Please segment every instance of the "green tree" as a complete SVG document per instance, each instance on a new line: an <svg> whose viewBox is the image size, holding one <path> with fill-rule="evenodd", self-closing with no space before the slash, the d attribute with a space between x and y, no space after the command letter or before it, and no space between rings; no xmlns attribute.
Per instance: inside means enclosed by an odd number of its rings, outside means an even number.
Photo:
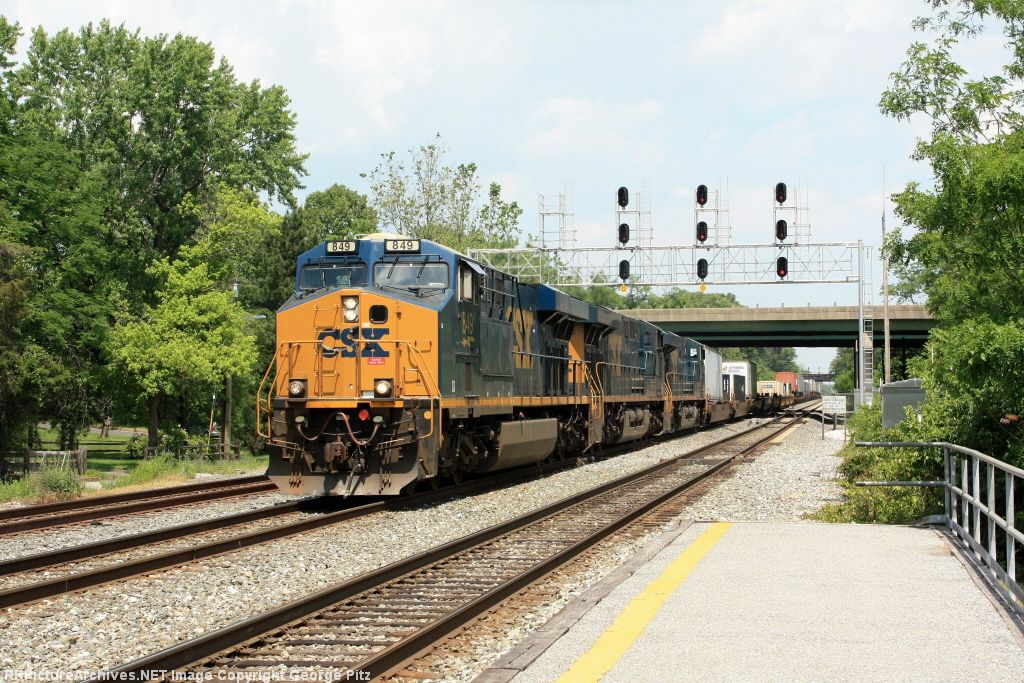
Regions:
<svg viewBox="0 0 1024 683"><path fill-rule="evenodd" d="M254 281L257 289L253 294L254 304L272 312L291 296L294 289L296 261L302 253L324 240L349 238L356 235L375 232L377 222L376 213L365 196L342 185L335 184L322 191L314 192L308 195L302 207L292 209L283 217L279 234L267 235L262 243L261 275Z"/></svg>
<svg viewBox="0 0 1024 683"><path fill-rule="evenodd" d="M377 225L377 214L369 204L367 197L341 184L334 184L323 190L310 193L303 204L303 219L302 224L308 238L302 242L309 245L295 254L296 255L316 244L325 240L350 238L356 235L375 232Z"/></svg>
<svg viewBox="0 0 1024 683"><path fill-rule="evenodd" d="M886 246L892 262L912 270L914 286L922 291L939 323L930 336L928 351L914 366L925 380L931 406L927 413L938 438L961 439L968 445L990 449L993 454L1019 462L1022 458L1018 432L999 423L1006 412L1018 413L1024 406L1019 391L1010 386L1024 365L1013 339L1020 335L1020 322L1024 316L1024 292L1019 284L1024 273L1024 132L1021 128L1024 97L1024 2L983 0L963 1L933 1L933 15L916 20L915 27L929 34L930 42L914 42L881 99L881 111L900 120L923 114L932 124L930 136L918 142L914 157L929 164L934 176L931 190L913 182L895 196L897 214L916 231L906 238L896 233ZM961 43L996 25L1003 30L1010 53L1000 74L973 76L956 60ZM965 407L966 400L979 401L971 410Z"/></svg>
<svg viewBox="0 0 1024 683"><path fill-rule="evenodd" d="M6 365L6 373L21 372L16 381L11 374L3 392L20 386L24 394L11 393L0 400L16 407L22 428L44 416L60 427L62 444L74 447L77 432L99 412L97 400L111 316L118 289L113 283L113 262L102 230L102 187L98 174L79 168L77 155L22 111L23 92L11 58L19 27L0 18L0 80L3 117L0 129L0 243L11 262L13 273L31 273L19 288L23 297L17 321L11 321L12 329L19 329L19 363Z"/></svg>
<svg viewBox="0 0 1024 683"><path fill-rule="evenodd" d="M95 169L104 177L104 220L112 247L125 256L121 266L137 286L146 284L144 274L153 257L174 256L199 227L196 215L187 207L209 200L218 184L247 189L291 202L305 158L295 150L294 118L288 97L280 86L262 87L258 81L239 83L227 61L217 59L212 46L187 35L143 37L138 32L103 21L98 25L88 24L76 33L65 29L51 36L40 28L33 32L25 63L16 74L23 100L21 115L75 150L83 169Z"/></svg>
<svg viewBox="0 0 1024 683"><path fill-rule="evenodd" d="M830 364L830 372L835 373L835 392L842 393L852 392L855 387L854 364L854 352L852 348L837 348L835 356Z"/></svg>
<svg viewBox="0 0 1024 683"><path fill-rule="evenodd" d="M514 246L518 240L518 223L523 211L516 203L502 200L500 184L491 182L485 201L480 196L481 187L475 163L459 164L453 168L444 163L446 151L439 133L433 143L409 151L409 166L394 152L384 153L377 168L362 176L369 179L371 190L371 204L375 208L383 227L413 237L425 238L463 252L473 248L497 248Z"/></svg>
<svg viewBox="0 0 1024 683"><path fill-rule="evenodd" d="M253 197L234 190L222 189L215 202L207 208L199 235L194 243L183 247L175 260L161 259L151 267L151 275L162 284L156 294L157 304L147 308L142 318L126 320L116 328L113 356L115 368L131 377L148 406L150 446L157 445L160 402L168 397L177 397L201 387L205 396L212 387L219 387L227 377L250 375L255 369L258 357L255 339L249 324L251 316L238 301L232 285L236 278L252 272L257 266L260 251L252 246L260 243L264 235L277 229L279 219Z"/></svg>
<svg viewBox="0 0 1024 683"><path fill-rule="evenodd" d="M60 426L64 443L72 444L79 429L113 409L133 411L134 376L109 369L123 337L110 331L115 318L123 328L148 322L172 304L197 298L177 294L166 268L177 268L181 277L202 258L208 273L191 277L228 292L237 281L243 290L260 270L252 252L271 228L256 215L240 215L238 223L261 226L232 242L237 231L212 215L257 193L289 203L303 173L303 156L295 150L294 116L283 88L237 81L228 62L216 58L212 46L185 35L144 37L137 32L105 22L49 35L41 29L34 30L20 65L13 59L19 28L0 16L0 251L11 268L2 281L8 301L5 337L13 345L1 361L0 404L17 412L17 426L6 411L7 433L26 439L34 422L46 418ZM196 383L185 383L177 399L182 405L204 403L210 395Z"/></svg>

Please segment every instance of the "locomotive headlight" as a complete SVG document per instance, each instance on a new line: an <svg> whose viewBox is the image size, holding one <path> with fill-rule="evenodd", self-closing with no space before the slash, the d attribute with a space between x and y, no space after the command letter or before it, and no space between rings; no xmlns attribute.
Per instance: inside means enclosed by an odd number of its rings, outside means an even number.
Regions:
<svg viewBox="0 0 1024 683"><path fill-rule="evenodd" d="M355 297L345 297L342 301L344 311L343 313L343 317L346 322L354 322L358 320L358 299Z"/></svg>
<svg viewBox="0 0 1024 683"><path fill-rule="evenodd" d="M291 397L301 397L305 395L306 389L306 381L296 379L290 381L288 387L288 392Z"/></svg>
<svg viewBox="0 0 1024 683"><path fill-rule="evenodd" d="M377 397L387 397L391 395L392 389L392 385L391 380L381 379L376 381L375 386L375 393Z"/></svg>

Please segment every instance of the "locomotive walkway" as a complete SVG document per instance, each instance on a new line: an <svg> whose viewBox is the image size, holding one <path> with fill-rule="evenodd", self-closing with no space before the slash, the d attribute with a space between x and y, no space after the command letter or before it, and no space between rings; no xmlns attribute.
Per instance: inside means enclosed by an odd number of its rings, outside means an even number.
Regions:
<svg viewBox="0 0 1024 683"><path fill-rule="evenodd" d="M801 523L717 523L695 523L665 535L661 541L568 605L555 618L482 674L477 681L526 683L535 681L740 680L961 680L1019 681L1024 670L1024 643L1019 626L983 584L967 557L935 530L906 527Z"/></svg>

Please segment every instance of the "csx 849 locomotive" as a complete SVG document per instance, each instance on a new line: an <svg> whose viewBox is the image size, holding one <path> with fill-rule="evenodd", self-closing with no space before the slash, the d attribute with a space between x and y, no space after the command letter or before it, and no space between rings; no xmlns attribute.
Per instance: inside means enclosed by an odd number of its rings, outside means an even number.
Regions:
<svg viewBox="0 0 1024 683"><path fill-rule="evenodd" d="M294 295L277 311L277 350L258 399L259 420L272 450L268 474L283 490L294 494L387 495L411 490L418 482L436 486L440 481L584 453L601 447L701 425L773 406L747 399L743 402L721 400L721 370L704 371L714 352L698 343L543 285L527 284L435 243L376 233L360 239L321 243L298 258Z"/></svg>

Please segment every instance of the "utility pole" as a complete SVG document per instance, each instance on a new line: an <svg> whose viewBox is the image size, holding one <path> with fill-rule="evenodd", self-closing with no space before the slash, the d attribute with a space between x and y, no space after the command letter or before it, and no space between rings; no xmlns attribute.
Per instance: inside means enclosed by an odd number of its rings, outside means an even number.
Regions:
<svg viewBox="0 0 1024 683"><path fill-rule="evenodd" d="M884 340L884 383L892 382L891 373L890 320L889 316L888 275L887 255L885 251L886 229L886 206L885 183L885 171L883 164L882 175L882 216L881 220L882 236L882 247L881 251L882 257L883 310Z"/></svg>

